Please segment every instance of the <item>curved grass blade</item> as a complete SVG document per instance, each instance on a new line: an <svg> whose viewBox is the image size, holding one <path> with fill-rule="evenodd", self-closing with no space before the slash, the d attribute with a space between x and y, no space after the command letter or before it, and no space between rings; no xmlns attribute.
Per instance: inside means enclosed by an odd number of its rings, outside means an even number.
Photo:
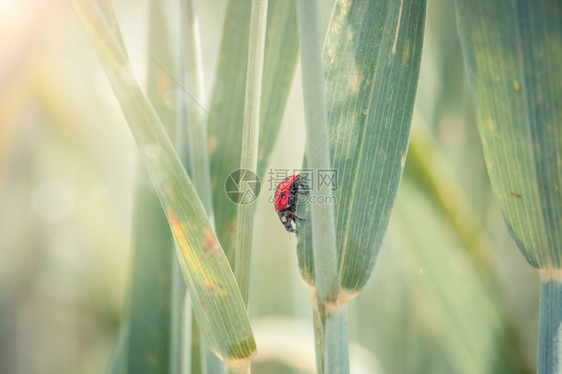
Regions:
<svg viewBox="0 0 562 374"><path fill-rule="evenodd" d="M562 193L560 189L562 182L562 129L560 125L562 114L562 72L558 65L562 59L562 4L558 1L499 1L493 2L477 1L469 5L463 2L457 2L458 27L471 85L476 104L478 124L492 187L503 211L508 226L521 251L533 266L543 269L560 269L562 265Z"/></svg>
<svg viewBox="0 0 562 374"><path fill-rule="evenodd" d="M478 125L488 172L494 193L498 200L507 226L522 253L530 264L539 270L541 282L538 373L560 372L562 355L557 345L562 339L559 296L562 262L562 128L560 124L562 112L562 71L559 66L562 59L562 3L555 0L530 1L526 0L486 2L478 0L470 4L460 1L456 2L458 29L471 87L476 105Z"/></svg>
<svg viewBox="0 0 562 374"><path fill-rule="evenodd" d="M220 54L208 121L209 145L211 157L212 185L214 193L213 204L217 213L216 222L216 231L219 239L224 246L231 264L235 256L230 251L231 236L237 231L236 217L237 213L236 206L225 194L224 183L229 174L238 168L242 150L242 127L243 119L251 1L247 0L234 0L229 2L226 17ZM272 149L277 135L295 70L298 50L297 33L294 0L269 0L260 112L260 127L258 155L258 176L263 176ZM239 223L243 225L252 223Z"/></svg>
<svg viewBox="0 0 562 374"><path fill-rule="evenodd" d="M221 357L232 367L246 368L255 350L255 344L244 305L231 270L211 227L203 207L156 114L135 80L110 2L73 1L74 6L97 51L110 82L139 147L142 159L149 173L172 230L178 256L193 303L194 313L211 350Z"/></svg>
<svg viewBox="0 0 562 374"><path fill-rule="evenodd" d="M336 236L338 247L340 297L343 303L359 291L370 277L388 222L405 161L422 48L425 11L425 1L376 1L356 0L352 1L338 1L335 6L324 47L324 62L326 69L326 84L330 135L325 144L330 147L333 168L337 178L335 194L336 202ZM310 281L311 267L311 243L300 239L307 232L301 223L298 247L301 275ZM307 154L318 150L306 150Z"/></svg>

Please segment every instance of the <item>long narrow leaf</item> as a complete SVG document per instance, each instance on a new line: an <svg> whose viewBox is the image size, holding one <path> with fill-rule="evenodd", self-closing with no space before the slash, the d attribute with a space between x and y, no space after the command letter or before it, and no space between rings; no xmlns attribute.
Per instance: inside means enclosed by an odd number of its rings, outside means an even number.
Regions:
<svg viewBox="0 0 562 374"><path fill-rule="evenodd" d="M104 68L139 147L142 159L150 175L171 227L186 283L191 296L195 315L211 349L231 365L246 367L255 350L255 344L243 302L225 256L208 220L203 207L154 110L135 81L110 2L73 1L75 8L102 61Z"/></svg>
<svg viewBox="0 0 562 374"><path fill-rule="evenodd" d="M328 184L317 184L308 190L311 200L317 201L322 197L328 201L323 204L314 204L310 206L310 219L307 224L311 225L315 274L315 286L311 300L313 308L314 330L316 345L316 357L318 373L349 373L349 363L347 321L347 307L333 311L331 306L338 297L338 278L337 245L334 239L335 231L333 192ZM329 130L328 125L324 70L322 58L322 40L318 5L316 1L297 2L297 13L302 75L303 100L305 108L305 118L307 135L306 149L316 151L306 153L308 166L314 170L327 170L331 169L330 150L326 143ZM304 181L306 176L301 175Z"/></svg>
<svg viewBox="0 0 562 374"><path fill-rule="evenodd" d="M420 62L426 1L376 1L357 0L336 2L324 48L324 54L330 135L329 140L333 167L337 179L334 183L336 203L336 238L338 247L340 271L340 296L344 298L352 296L364 286L374 265L388 222L405 161ZM301 273L307 282L312 282L311 242L306 240L308 227L307 223L299 225L299 256Z"/></svg>
<svg viewBox="0 0 562 374"><path fill-rule="evenodd" d="M475 99L478 123L488 172L494 193L502 209L505 221L520 250L531 265L539 270L541 281L538 373L560 372L562 367L560 306L560 270L562 266L562 129L560 122L562 115L562 70L559 65L562 60L562 2L555 0L504 0L490 2L481 0L469 3L457 1L457 23L471 87Z"/></svg>
<svg viewBox="0 0 562 374"><path fill-rule="evenodd" d="M242 150L239 169L257 174L258 143L260 130L260 108L263 77L264 55L268 0L253 0L251 9L250 30L246 84L244 117L242 129ZM252 242L252 232L255 209L255 204L240 204L237 210L237 222L250 223L242 226L236 232L234 249L235 253L234 272L244 301L248 305L249 291L250 265Z"/></svg>
<svg viewBox="0 0 562 374"><path fill-rule="evenodd" d="M238 168L242 150L241 146L245 88L251 2L247 0L231 0L228 6L215 84L210 109L208 125L211 160L212 182L214 193L213 204L217 213L216 222L217 235L225 247L229 260L233 261L233 254L229 252L229 243L238 227L236 221L236 206L224 193L224 183L229 174ZM263 176L280 125L296 66L298 47L294 0L269 0L261 100L259 148L258 149L258 175ZM239 225L252 224L246 222Z"/></svg>
<svg viewBox="0 0 562 374"><path fill-rule="evenodd" d="M486 162L493 190L502 208L507 223L521 251L532 265L544 269L560 269L562 265L562 127L560 123L562 116L562 70L559 65L562 60L562 2L555 0L527 1L490 1L481 0L472 2L457 1L457 22L470 82L475 98L479 130L482 140Z"/></svg>

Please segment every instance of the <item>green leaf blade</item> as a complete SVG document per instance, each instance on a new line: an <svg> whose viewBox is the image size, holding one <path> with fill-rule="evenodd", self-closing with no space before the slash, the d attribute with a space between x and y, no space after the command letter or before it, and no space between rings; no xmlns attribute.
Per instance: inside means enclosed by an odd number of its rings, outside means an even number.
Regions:
<svg viewBox="0 0 562 374"><path fill-rule="evenodd" d="M560 122L562 115L562 74L559 64L562 59L562 4L557 1L504 1L490 2L479 1L472 3L457 2L458 28L471 86L476 103L478 124L488 170L493 190L500 204L507 224L522 253L533 266L543 269L559 269L562 265L562 162L562 133Z"/></svg>
<svg viewBox="0 0 562 374"><path fill-rule="evenodd" d="M405 161L421 56L425 15L425 1L377 2L357 1L338 2L333 12L324 49L324 62L326 69L326 83L332 164L337 173L336 208L336 236L338 243L340 274L340 288L354 292L361 289L369 278L385 233ZM300 253L298 257L304 260L301 265L309 266L312 260L304 253ZM311 250L306 241L302 246L299 242L299 252ZM305 279L313 270L301 267L301 273Z"/></svg>
<svg viewBox="0 0 562 374"><path fill-rule="evenodd" d="M366 26L370 21L357 19L356 23L360 26L357 46L366 45L361 51L361 59L356 55L357 71L351 84L347 83L347 92L353 92L357 84L355 80L358 73L361 87L357 89L356 104L352 111L356 115L347 129L350 138L334 136L334 167L355 182L348 183L344 178L340 179L337 233L342 245L340 264L342 270L340 284L345 289L356 290L362 288L368 279L386 230L403 169L408 145L410 126L420 64L425 14L425 1L404 1L384 4L363 3L370 8L363 10L359 7L356 12L358 18L368 14L377 14L372 26ZM334 86L328 85L328 92L333 91L334 102L341 105L342 98L338 97L341 93L337 75L344 67L335 66L328 73L327 82L334 82ZM349 117L349 107L345 112L334 105L329 114L331 121L343 127L344 119ZM333 49L345 46L345 35L343 30ZM354 163L349 162L349 155L355 149L358 153ZM334 125L332 133L336 134L344 129ZM372 40L380 40L380 47L375 44ZM373 59L378 62L373 66Z"/></svg>
<svg viewBox="0 0 562 374"><path fill-rule="evenodd" d="M229 244L233 242L233 237L238 228L236 221L236 205L225 195L224 184L229 174L238 168L242 149L242 127L244 112L244 104L251 1L246 0L240 1L229 1L226 17L214 89L210 107L208 125L213 196L213 204L217 213L216 228L218 237L225 246L228 257L232 264L234 257ZM276 139L296 67L298 52L298 43L294 0L269 0L260 112L260 128L258 154L258 175L262 178ZM244 222L239 225L247 225L252 223Z"/></svg>
<svg viewBox="0 0 562 374"><path fill-rule="evenodd" d="M249 360L255 351L255 344L245 308L234 277L201 203L155 111L142 92L134 77L111 5L107 2L99 3L74 1L74 6L101 59L104 68L139 148L142 159L151 178L171 228L183 273L193 304L194 313L211 349L231 366L249 366Z"/></svg>

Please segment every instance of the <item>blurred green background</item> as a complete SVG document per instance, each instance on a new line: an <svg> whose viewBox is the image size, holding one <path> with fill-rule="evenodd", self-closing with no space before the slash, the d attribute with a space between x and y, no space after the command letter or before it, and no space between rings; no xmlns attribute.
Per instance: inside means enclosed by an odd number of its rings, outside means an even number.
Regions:
<svg viewBox="0 0 562 374"><path fill-rule="evenodd" d="M98 373L106 370L126 298L130 261L130 238L137 165L136 150L130 132L93 49L69 2L52 0L0 0L0 373ZM390 225L370 283L349 308L351 373L534 373L538 294L537 277L509 236L488 182L456 30L452 0L429 0L422 64L412 131L412 143ZM250 316L258 347L254 373L314 373L314 346L308 291L300 280L295 253L296 237L287 235L267 199L270 194L262 193L257 203L250 298ZM270 166L275 169L299 169L305 138L300 74L297 70ZM147 68L147 38L149 1L115 0L114 5L136 75L143 81ZM199 12L207 93L212 86L227 0L199 1ZM162 305L185 290L179 290L146 316L150 319ZM330 14L329 1L323 1L325 15Z"/></svg>

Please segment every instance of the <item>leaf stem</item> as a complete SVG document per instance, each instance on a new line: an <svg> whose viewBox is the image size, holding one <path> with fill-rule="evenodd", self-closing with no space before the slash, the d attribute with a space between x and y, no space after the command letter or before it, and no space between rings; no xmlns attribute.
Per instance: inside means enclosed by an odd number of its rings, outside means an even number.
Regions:
<svg viewBox="0 0 562 374"><path fill-rule="evenodd" d="M267 16L268 0L253 0L250 21L250 43L249 43L244 116L242 136L242 151L240 165L240 169L245 169L257 174L259 126L262 84ZM235 240L235 249L234 272L244 301L248 306L248 299L250 264L252 224L255 208L254 203L238 205L237 220L238 229Z"/></svg>
<svg viewBox="0 0 562 374"><path fill-rule="evenodd" d="M187 120L190 167L190 175L196 190L204 206L210 221L214 227L214 223L210 171L208 149L206 114L203 110L202 106L205 101L205 90L200 35L195 0L187 0L180 3L186 43L185 44L182 68L186 86L190 92L191 100L186 97Z"/></svg>
<svg viewBox="0 0 562 374"><path fill-rule="evenodd" d="M347 324L347 307L334 310L332 306L338 296L338 271L335 223L333 204L325 204L311 204L311 219L315 284L316 288L313 301L317 365L318 373L349 373ZM317 1L297 1L297 16L300 46L303 93L307 134L306 153L308 166L314 170L330 170L331 167L326 99L325 95L324 72L322 61L321 35L319 21L319 13ZM316 197L315 201L320 201L319 196L324 201L333 201L333 193L326 184L320 184L317 179L315 188L310 191L311 199Z"/></svg>
<svg viewBox="0 0 562 374"><path fill-rule="evenodd" d="M330 313L322 303L317 303L313 309L313 317L315 334L317 373L349 373L348 333L347 318L347 305L343 306L334 312Z"/></svg>
<svg viewBox="0 0 562 374"><path fill-rule="evenodd" d="M308 166L314 170L327 170L331 168L331 164L328 141L329 137L324 82L324 72L321 54L321 41L317 1L297 1L297 10L301 60L302 80L307 134L306 149L315 151L306 153ZM323 302L334 300L337 296L338 288L337 259L337 249L335 239L335 224L333 208L332 204L311 204L313 247L316 285L318 298ZM322 196L322 201L332 201L333 193L326 184L310 190L311 198Z"/></svg>
<svg viewBox="0 0 562 374"><path fill-rule="evenodd" d="M537 374L541 374L562 373L562 283L559 279L553 278L549 275L545 274L541 278L540 287L539 310L539 324L538 343L537 366Z"/></svg>

